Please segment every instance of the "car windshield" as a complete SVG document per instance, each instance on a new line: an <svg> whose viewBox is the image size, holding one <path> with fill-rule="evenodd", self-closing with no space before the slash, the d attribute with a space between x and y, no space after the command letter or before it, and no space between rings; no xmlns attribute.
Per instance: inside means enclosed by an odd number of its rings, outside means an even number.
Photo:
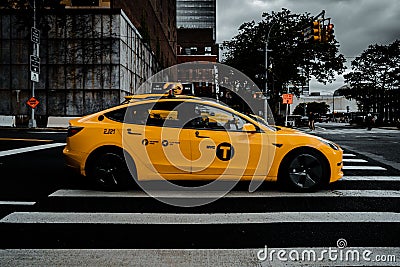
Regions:
<svg viewBox="0 0 400 267"><path fill-rule="evenodd" d="M280 128L271 126L272 125L269 125L267 121L263 118L259 116L252 114L248 114L250 117L263 125L274 131L276 131L280 130Z"/></svg>

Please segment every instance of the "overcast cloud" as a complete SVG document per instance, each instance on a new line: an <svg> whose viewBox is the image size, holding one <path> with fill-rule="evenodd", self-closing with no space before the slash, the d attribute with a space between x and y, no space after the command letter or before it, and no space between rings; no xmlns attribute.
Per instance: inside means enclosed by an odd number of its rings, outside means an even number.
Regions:
<svg viewBox="0 0 400 267"><path fill-rule="evenodd" d="M261 16L263 12L280 11L283 7L294 13L304 14L306 11L312 15L318 15L324 9L326 13L325 18L331 17L331 21L335 26L335 35L340 44L340 53L344 54L348 62L346 65L349 66L352 59L362 53L371 44L388 44L400 38L400 0L217 0L217 42L220 43L224 41L229 40L238 33L238 29L241 24L253 20L257 22L261 20ZM337 81L326 86L313 82L309 85L311 91L331 92L344 84L342 76L338 76Z"/></svg>

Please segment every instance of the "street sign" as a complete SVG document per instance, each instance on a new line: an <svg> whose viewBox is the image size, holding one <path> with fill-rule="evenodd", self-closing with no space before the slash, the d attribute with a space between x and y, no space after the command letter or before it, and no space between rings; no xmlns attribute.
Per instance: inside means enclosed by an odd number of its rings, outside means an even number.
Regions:
<svg viewBox="0 0 400 267"><path fill-rule="evenodd" d="M36 56L32 55L30 57L30 68L31 72L33 72L37 74L40 74L40 58Z"/></svg>
<svg viewBox="0 0 400 267"><path fill-rule="evenodd" d="M283 103L284 104L293 104L293 94L284 94L282 95Z"/></svg>
<svg viewBox="0 0 400 267"><path fill-rule="evenodd" d="M27 105L33 109L40 103L35 97L31 97L26 103Z"/></svg>
<svg viewBox="0 0 400 267"><path fill-rule="evenodd" d="M31 29L31 41L36 44L39 44L40 42L40 31L37 29L33 27Z"/></svg>
<svg viewBox="0 0 400 267"><path fill-rule="evenodd" d="M31 73L31 81L35 82L39 82L39 74L32 72Z"/></svg>

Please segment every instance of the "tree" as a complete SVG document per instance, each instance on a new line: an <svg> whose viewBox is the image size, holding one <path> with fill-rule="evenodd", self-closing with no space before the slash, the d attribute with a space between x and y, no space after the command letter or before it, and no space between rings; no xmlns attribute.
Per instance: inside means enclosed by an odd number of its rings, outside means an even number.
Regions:
<svg viewBox="0 0 400 267"><path fill-rule="evenodd" d="M353 98L358 101L360 109L366 113L370 112L379 113L379 118L394 121L395 114L399 112L399 105L400 103L398 90L400 78L400 41L397 40L388 45L371 45L351 62L352 71L344 76L345 80L350 86L341 93L348 98Z"/></svg>
<svg viewBox="0 0 400 267"><path fill-rule="evenodd" d="M339 43L335 40L329 43L313 43L305 42L302 33L303 29L310 25L312 19L308 13L304 14L292 14L288 9L282 9L282 12L263 13L263 20L258 23L253 21L242 24L239 28L239 33L232 40L223 42L223 47L226 51L224 54L224 63L233 67L241 71L251 78L261 88L265 88L265 44L268 40L268 49L273 50L268 52L268 84L269 94L271 98L270 102L275 113L281 94L286 92L286 88L288 84L295 84L293 93L299 95L301 86L306 85L313 75L321 83L333 82L336 73L341 74L345 69L344 65L345 59L343 55L338 53Z"/></svg>
<svg viewBox="0 0 400 267"><path fill-rule="evenodd" d="M301 103L295 107L294 111L293 112L294 115L302 115L310 113L308 112L312 112L315 114L326 114L329 108L329 105L324 102L311 102L309 103Z"/></svg>

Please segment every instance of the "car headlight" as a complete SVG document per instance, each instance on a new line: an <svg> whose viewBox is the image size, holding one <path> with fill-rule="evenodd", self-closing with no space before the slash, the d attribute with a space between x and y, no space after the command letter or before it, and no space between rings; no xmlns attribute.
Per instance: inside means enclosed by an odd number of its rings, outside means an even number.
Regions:
<svg viewBox="0 0 400 267"><path fill-rule="evenodd" d="M327 145L333 149L334 150L339 150L339 147L334 143L324 139L320 139L321 142Z"/></svg>

